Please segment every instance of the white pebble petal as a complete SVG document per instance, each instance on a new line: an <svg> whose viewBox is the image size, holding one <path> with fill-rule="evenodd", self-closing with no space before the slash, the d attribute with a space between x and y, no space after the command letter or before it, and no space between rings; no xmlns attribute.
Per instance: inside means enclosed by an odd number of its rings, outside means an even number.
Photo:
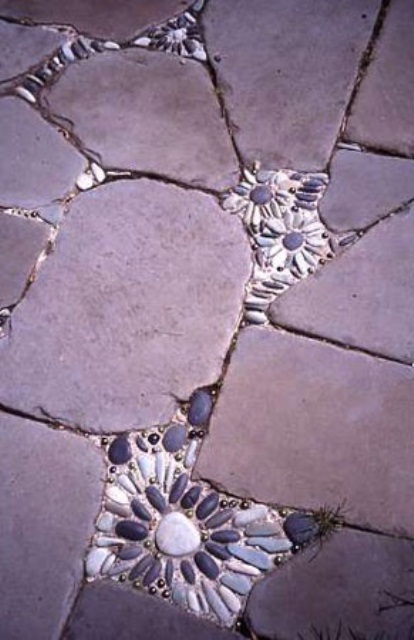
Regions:
<svg viewBox="0 0 414 640"><path fill-rule="evenodd" d="M94 176L98 183L102 183L105 179L106 175L104 170L103 170L101 166L96 163L92 162L91 165L91 169Z"/></svg>
<svg viewBox="0 0 414 640"><path fill-rule="evenodd" d="M196 460L196 456L197 450L198 445L196 440L192 440L188 448L185 456L184 465L187 469L191 467L195 464Z"/></svg>
<svg viewBox="0 0 414 640"><path fill-rule="evenodd" d="M233 524L237 527L241 527L246 525L257 520L265 518L268 512L268 508L264 505L257 505L246 510L236 513L233 519Z"/></svg>
<svg viewBox="0 0 414 640"><path fill-rule="evenodd" d="M146 47L150 45L151 43L151 39L148 37L142 36L144 37L140 37L133 41L133 43L134 45Z"/></svg>
<svg viewBox="0 0 414 640"><path fill-rule="evenodd" d="M93 548L88 554L85 563L85 567L86 573L88 577L94 577L99 574L104 563L107 559L111 553L108 549L103 549Z"/></svg>
<svg viewBox="0 0 414 640"><path fill-rule="evenodd" d="M36 99L34 95L29 91L23 87L17 87L16 92L19 96L23 98L27 101L32 104L36 104Z"/></svg>
<svg viewBox="0 0 414 640"><path fill-rule="evenodd" d="M242 605L238 597L229 589L222 584L219 588L219 593L228 609L233 613L238 614L242 606Z"/></svg>
<svg viewBox="0 0 414 640"><path fill-rule="evenodd" d="M121 505L129 505L130 499L126 493L122 489L113 486L109 486L106 490L106 496L111 500Z"/></svg>
<svg viewBox="0 0 414 640"><path fill-rule="evenodd" d="M77 179L76 182L76 186L82 191L84 191L90 189L94 184L94 179L92 174L87 172L83 172Z"/></svg>
<svg viewBox="0 0 414 640"><path fill-rule="evenodd" d="M137 492L134 484L127 475L123 474L121 474L117 479L118 482L121 487L127 491L132 494L134 494Z"/></svg>

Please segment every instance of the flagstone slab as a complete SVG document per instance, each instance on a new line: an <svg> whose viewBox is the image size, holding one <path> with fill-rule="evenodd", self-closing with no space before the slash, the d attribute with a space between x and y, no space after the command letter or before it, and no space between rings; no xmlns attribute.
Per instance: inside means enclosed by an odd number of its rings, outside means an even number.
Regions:
<svg viewBox="0 0 414 640"><path fill-rule="evenodd" d="M381 33L374 49L372 61L364 77L352 108L345 132L348 139L372 147L389 151L398 154L412 155L414 151L414 115L412 107L414 96L414 66L412 62L414 55L414 41L412 37L412 27L414 19L414 4L408 0L396 0L390 4Z"/></svg>
<svg viewBox="0 0 414 640"><path fill-rule="evenodd" d="M125 640L136 640L138 631L138 637L153 638L157 640L183 640L196 638L200 640L238 640L239 635L219 628L214 625L184 613L176 607L165 603L151 596L124 588L120 585L107 582L98 582L85 587L76 605L62 640L112 640L118 638Z"/></svg>
<svg viewBox="0 0 414 640"><path fill-rule="evenodd" d="M58 34L38 27L25 27L16 24L0 21L0 41L1 45L0 70L0 82L23 73L46 56L51 55L54 50L64 42L64 38Z"/></svg>
<svg viewBox="0 0 414 640"><path fill-rule="evenodd" d="M222 364L238 320L244 289L250 270L250 253L246 237L238 220L224 214L213 197L148 180L122 181L102 186L75 199L59 236L55 251L43 265L37 280L13 315L12 338L2 346L2 364L8 375L0 384L0 402L38 416L45 412L88 431L119 431L167 422L177 406L177 398L188 398L196 387L213 383L220 375Z"/></svg>
<svg viewBox="0 0 414 640"><path fill-rule="evenodd" d="M247 616L256 634L261 637L288 640L299 637L308 640L315 638L317 632L328 638L337 638L338 631L342 628L341 639L384 637L400 640L407 640L413 636L414 624L411 607L398 607L379 613L380 607L392 604L385 592L412 599L414 591L413 562L414 542L350 530L343 530L324 543L318 553L315 548L297 556L295 560L267 577L255 586L248 603Z"/></svg>
<svg viewBox="0 0 414 640"><path fill-rule="evenodd" d="M238 166L208 72L199 62L188 60L184 62L177 56L139 49L106 53L92 58L78 65L73 65L52 89L47 97L51 109L54 113L67 118L74 123L74 131L86 147L100 153L104 165L117 168L157 173L190 184L218 189L228 186L237 180Z"/></svg>
<svg viewBox="0 0 414 640"><path fill-rule="evenodd" d="M2 148L0 163L0 205L33 208L50 203L61 197L74 186L75 180L86 164L83 158L53 127L48 124L30 107L18 98L5 97L0 99L0 133Z"/></svg>
<svg viewBox="0 0 414 640"><path fill-rule="evenodd" d="M366 0L356 3L350 0L333 5L329 0L319 0L313 3L295 2L288 0L255 0L253 12L250 0L210 0L203 16L208 53L215 68L234 129L234 135L244 160L248 164L259 158L268 168L284 168L320 170L326 165L334 145L357 74L360 58L368 43L380 4L377 0Z"/></svg>
<svg viewBox="0 0 414 640"><path fill-rule="evenodd" d="M29 3L25 0L0 0L0 15L22 19L28 18L37 22L51 24L67 24L74 27L79 31L97 37L124 40L131 38L138 32L152 24L165 20L182 11L191 5L190 0L136 0L124 0L120 3L116 0L74 0L67 2L63 0L33 0Z"/></svg>
<svg viewBox="0 0 414 640"><path fill-rule="evenodd" d="M0 413L0 444L3 455L0 476L2 490L0 528L0 536L3 552L0 556L1 586L0 624L2 637L8 639L45 638L57 640L74 601L82 580L84 551L93 532L93 524L100 507L102 487L103 465L98 450L83 438L66 432L56 431L41 424Z"/></svg>
<svg viewBox="0 0 414 640"><path fill-rule="evenodd" d="M409 363L414 362L414 317L412 311L414 303L414 283L410 275L414 254L412 239L414 231L414 206L408 211L389 218L374 228L346 253L324 268L317 277L301 283L271 305L270 318L273 324L298 329Z"/></svg>
<svg viewBox="0 0 414 640"><path fill-rule="evenodd" d="M46 246L50 230L46 224L29 220L24 218L10 215L0 212L0 253L2 266L0 270L0 308L9 306L16 303L22 294L29 276L32 271L41 252Z"/></svg>
<svg viewBox="0 0 414 640"><path fill-rule="evenodd" d="M333 507L344 504L347 521L356 524L394 533L404 532L414 535L414 477L412 471L412 454L414 397L412 392L414 373L411 367L387 362L273 329L249 328L241 332L212 420L209 437L202 449L196 468L197 474L238 495L252 496L261 501L302 508L317 509L325 505Z"/></svg>
<svg viewBox="0 0 414 640"><path fill-rule="evenodd" d="M414 161L369 153L363 153L345 150L340 150L334 155L330 169L331 179L325 195L320 204L320 212L326 224L335 231L359 230L364 229L414 197Z"/></svg>

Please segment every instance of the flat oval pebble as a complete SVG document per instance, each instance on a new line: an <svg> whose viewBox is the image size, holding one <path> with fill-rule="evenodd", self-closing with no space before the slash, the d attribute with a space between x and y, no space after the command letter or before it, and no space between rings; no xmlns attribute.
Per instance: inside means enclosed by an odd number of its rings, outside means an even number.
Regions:
<svg viewBox="0 0 414 640"><path fill-rule="evenodd" d="M231 554L227 550L225 546L209 541L205 543L205 549L212 555L216 557L221 560L226 560L230 558Z"/></svg>
<svg viewBox="0 0 414 640"><path fill-rule="evenodd" d="M180 565L181 571L182 574L185 580L190 584L195 584L196 577L195 574L192 564L187 560L183 560Z"/></svg>
<svg viewBox="0 0 414 640"><path fill-rule="evenodd" d="M294 544L302 545L310 541L318 535L319 531L318 525L312 516L304 513L296 512L289 515L283 523L283 528L286 534Z"/></svg>
<svg viewBox="0 0 414 640"><path fill-rule="evenodd" d="M272 191L270 187L266 185L257 185L250 193L250 200L258 205L264 205L269 203L272 199L273 195Z"/></svg>
<svg viewBox="0 0 414 640"><path fill-rule="evenodd" d="M129 577L130 580L133 580L137 578L142 574L152 565L153 559L152 555L148 554L143 558L134 566L130 572Z"/></svg>
<svg viewBox="0 0 414 640"><path fill-rule="evenodd" d="M129 572L134 563L134 559L132 559L128 561L117 562L112 566L108 573L110 577L117 576L120 574Z"/></svg>
<svg viewBox="0 0 414 640"><path fill-rule="evenodd" d="M199 520L203 520L212 514L212 513L217 507L219 503L219 494L212 492L205 497L198 506L196 510L196 515Z"/></svg>
<svg viewBox="0 0 414 640"><path fill-rule="evenodd" d="M228 626L231 622L231 615L220 596L217 593L207 582L203 581L202 583L202 587L208 603L213 611L217 617L224 625Z"/></svg>
<svg viewBox="0 0 414 640"><path fill-rule="evenodd" d="M245 575L252 576L256 576L261 575L261 571L252 565L248 565L237 560L233 560L227 563L227 568L237 573L241 573Z"/></svg>
<svg viewBox="0 0 414 640"><path fill-rule="evenodd" d="M201 490L202 490L200 486L195 485L189 489L183 497L180 503L183 509L191 509L197 502L200 496Z"/></svg>
<svg viewBox="0 0 414 640"><path fill-rule="evenodd" d="M304 241L304 235L298 232L289 232L283 239L282 243L285 248L290 251L294 251L302 246Z"/></svg>
<svg viewBox="0 0 414 640"><path fill-rule="evenodd" d="M138 459L138 465L141 473L145 481L148 481L151 476L153 475L155 466L153 457L146 455L141 455Z"/></svg>
<svg viewBox="0 0 414 640"><path fill-rule="evenodd" d="M243 595L247 595L251 588L252 584L250 580L245 576L241 574L226 573L220 579L221 583L226 586L234 592Z"/></svg>
<svg viewBox="0 0 414 640"><path fill-rule="evenodd" d="M123 545L125 541L119 538L107 536L102 536L96 540L96 546L99 547L105 547L117 545Z"/></svg>
<svg viewBox="0 0 414 640"><path fill-rule="evenodd" d="M117 558L117 556L116 555L112 553L112 554L108 556L106 560L104 562L101 568L101 575L105 575L109 573L109 572L113 566Z"/></svg>
<svg viewBox="0 0 414 640"><path fill-rule="evenodd" d="M142 524L134 521L128 520L123 520L118 522L115 528L116 535L129 540L138 541L142 540L147 537L148 531L146 527Z"/></svg>
<svg viewBox="0 0 414 640"><path fill-rule="evenodd" d="M185 606L187 603L186 587L183 584L179 583L174 586L174 587L172 591L172 596L173 600L177 605L181 606Z"/></svg>
<svg viewBox="0 0 414 640"><path fill-rule="evenodd" d="M196 592L192 589L188 589L187 595L187 599L189 607L194 613L199 614L200 612L200 605L197 596Z"/></svg>
<svg viewBox="0 0 414 640"><path fill-rule="evenodd" d="M178 450L182 448L186 440L187 432L185 426L179 424L169 427L165 433L163 438L162 443L167 452L174 453L178 451Z"/></svg>
<svg viewBox="0 0 414 640"><path fill-rule="evenodd" d="M160 550L167 555L177 557L189 554L197 550L200 544L200 533L191 521L184 515L178 512L171 512L163 517L158 526L155 535L156 544Z"/></svg>
<svg viewBox="0 0 414 640"><path fill-rule="evenodd" d="M242 605L239 599L227 586L221 585L219 588L219 593L225 604L230 611L235 614L239 613L242 607Z"/></svg>
<svg viewBox="0 0 414 640"><path fill-rule="evenodd" d="M131 507L134 514L139 518L145 521L151 521L152 517L150 512L149 511L141 502L138 498L134 498L131 502Z"/></svg>
<svg viewBox="0 0 414 640"><path fill-rule="evenodd" d="M130 498L128 496L123 490L117 487L113 486L109 486L106 490L106 496L112 501L117 503L121 505L129 505Z"/></svg>
<svg viewBox="0 0 414 640"><path fill-rule="evenodd" d="M143 452L148 452L148 447L146 443L143 438L139 435L137 435L136 438L136 443L139 449Z"/></svg>
<svg viewBox="0 0 414 640"><path fill-rule="evenodd" d="M174 475L176 467L174 460L171 460L168 467L166 475L165 485L165 489L167 492L171 489L174 479Z"/></svg>
<svg viewBox="0 0 414 640"><path fill-rule="evenodd" d="M130 514L130 507L129 503L126 505L122 505L117 503L110 500L106 500L105 503L105 508L112 513L121 517L128 517Z"/></svg>
<svg viewBox="0 0 414 640"><path fill-rule="evenodd" d="M121 436L114 439L111 444L108 450L108 457L111 463L116 465L123 464L128 462L132 456L132 450L127 438L125 436Z"/></svg>
<svg viewBox="0 0 414 640"><path fill-rule="evenodd" d="M219 568L215 561L206 552L200 551L195 554L194 559L195 563L200 571L207 577L212 580L216 579L219 574Z"/></svg>
<svg viewBox="0 0 414 640"><path fill-rule="evenodd" d="M191 395L188 413L188 422L194 426L200 426L206 424L211 414L213 406L213 402L211 394L203 390L197 390Z"/></svg>
<svg viewBox="0 0 414 640"><path fill-rule="evenodd" d="M108 513L103 513L99 518L96 526L99 531L107 533L107 532L111 531L112 527L114 523L114 517L112 514Z"/></svg>
<svg viewBox="0 0 414 640"><path fill-rule="evenodd" d="M199 591L197 595L198 595L199 600L201 608L201 610L204 612L202 613L208 614L210 610L208 603L203 592L201 591Z"/></svg>
<svg viewBox="0 0 414 640"><path fill-rule="evenodd" d="M166 473L166 457L163 452L158 452L156 455L155 466L156 470L156 474L157 480L161 487L164 485Z"/></svg>
<svg viewBox="0 0 414 640"><path fill-rule="evenodd" d="M254 566L262 570L269 570L272 566L272 562L270 557L266 554L261 551L253 549L249 549L232 543L227 546L228 551L235 557L241 560L246 563Z"/></svg>
<svg viewBox="0 0 414 640"><path fill-rule="evenodd" d="M237 527L242 527L247 525L258 520L265 518L268 512L268 508L264 505L257 505L244 511L240 511L234 516L233 520L233 524Z"/></svg>
<svg viewBox="0 0 414 640"><path fill-rule="evenodd" d="M94 577L100 573L101 568L108 557L112 553L107 549L103 549L93 548L88 554L86 558L85 565L85 570L88 577Z"/></svg>
<svg viewBox="0 0 414 640"><path fill-rule="evenodd" d="M121 560L131 560L141 555L143 551L143 548L139 545L134 545L130 546L126 546L122 549L120 551L117 557Z"/></svg>
<svg viewBox="0 0 414 640"><path fill-rule="evenodd" d="M122 474L118 476L117 480L120 486L124 489L129 493L134 495L137 491L136 487L129 477L125 474Z"/></svg>
<svg viewBox="0 0 414 640"><path fill-rule="evenodd" d="M90 189L94 184L94 179L92 174L90 173L85 172L80 175L76 180L76 186L82 191L84 191Z"/></svg>
<svg viewBox="0 0 414 640"><path fill-rule="evenodd" d="M230 520L233 514L233 509L225 509L212 516L205 522L205 526L210 529L213 529L218 527Z"/></svg>
<svg viewBox="0 0 414 640"><path fill-rule="evenodd" d="M171 559L168 559L166 564L165 571L165 579L168 586L171 587L174 571L174 567L173 563Z"/></svg>
<svg viewBox="0 0 414 640"><path fill-rule="evenodd" d="M187 469L195 465L198 445L197 440L193 440L190 444L188 448L185 456L184 465Z"/></svg>
<svg viewBox="0 0 414 640"><path fill-rule="evenodd" d="M147 587L151 585L159 576L161 572L162 566L161 562L157 560L153 560L153 561L143 579L143 586Z"/></svg>
<svg viewBox="0 0 414 640"><path fill-rule="evenodd" d="M220 530L222 531L217 531L211 534L211 539L216 542L227 544L228 543L233 543L239 541L241 536L239 532L235 530Z"/></svg>
<svg viewBox="0 0 414 640"><path fill-rule="evenodd" d="M177 478L172 487L170 492L169 499L169 503L172 504L176 503L182 496L186 488L189 478L188 474L184 473Z"/></svg>
<svg viewBox="0 0 414 640"><path fill-rule="evenodd" d="M258 324L256 325L264 324L268 321L267 317L265 313L261 311L252 310L248 310L244 312L244 317L246 321L252 324Z"/></svg>
<svg viewBox="0 0 414 640"><path fill-rule="evenodd" d="M150 486L145 489L146 496L151 505L158 511L162 514L166 511L166 500L157 487L153 486Z"/></svg>
<svg viewBox="0 0 414 640"><path fill-rule="evenodd" d="M258 537L252 537L247 540L247 545L252 546L257 546L259 547L268 553L283 553L288 551L293 547L292 543L289 539L285 538Z"/></svg>
<svg viewBox="0 0 414 640"><path fill-rule="evenodd" d="M252 523L247 526L244 533L248 536L261 536L259 537L270 536L280 534L281 529L276 523L270 522L263 523Z"/></svg>

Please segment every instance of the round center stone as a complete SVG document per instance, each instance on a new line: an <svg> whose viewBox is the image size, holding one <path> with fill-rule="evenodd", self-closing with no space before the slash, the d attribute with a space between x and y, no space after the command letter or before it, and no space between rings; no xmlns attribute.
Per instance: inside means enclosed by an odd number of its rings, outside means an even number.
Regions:
<svg viewBox="0 0 414 640"><path fill-rule="evenodd" d="M198 549L201 541L199 532L191 521L181 513L177 512L173 512L164 516L158 526L155 535L156 544L160 551L167 555L178 557L192 553Z"/></svg>
<svg viewBox="0 0 414 640"><path fill-rule="evenodd" d="M250 198L255 204L260 205L264 205L268 203L272 200L272 191L269 186L263 185L255 186L250 193Z"/></svg>
<svg viewBox="0 0 414 640"><path fill-rule="evenodd" d="M283 238L283 244L286 249L292 251L298 249L302 246L304 239L302 234L298 232L291 232Z"/></svg>

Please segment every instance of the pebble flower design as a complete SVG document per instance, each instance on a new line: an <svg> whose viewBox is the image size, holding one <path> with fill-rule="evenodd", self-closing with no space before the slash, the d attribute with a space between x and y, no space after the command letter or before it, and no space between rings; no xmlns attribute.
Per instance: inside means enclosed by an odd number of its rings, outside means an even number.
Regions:
<svg viewBox="0 0 414 640"><path fill-rule="evenodd" d="M254 584L264 573L283 563L304 543L318 534L318 527L311 516L283 510L279 511L253 501L234 497L212 488L208 483L192 480L191 474L205 429L201 426L210 410L211 399L205 391L195 393L196 411L190 410L187 416L179 412L168 426L155 427L143 432L103 439L108 470L103 507L96 524L96 532L85 562L87 580L110 579L125 583L175 604L198 616L208 618L225 627L232 627L242 611L246 598Z"/></svg>
<svg viewBox="0 0 414 640"><path fill-rule="evenodd" d="M276 297L284 292L291 286L314 272L318 266L333 257L336 249L336 240L321 222L317 208L320 199L323 195L328 184L328 176L322 173L312 174L295 172L290 170L268 171L259 168L251 170L244 168L242 181L222 198L222 206L225 210L239 215L248 233L254 254L254 268L245 303L245 318L249 323L261 324L267 322L266 310Z"/></svg>

